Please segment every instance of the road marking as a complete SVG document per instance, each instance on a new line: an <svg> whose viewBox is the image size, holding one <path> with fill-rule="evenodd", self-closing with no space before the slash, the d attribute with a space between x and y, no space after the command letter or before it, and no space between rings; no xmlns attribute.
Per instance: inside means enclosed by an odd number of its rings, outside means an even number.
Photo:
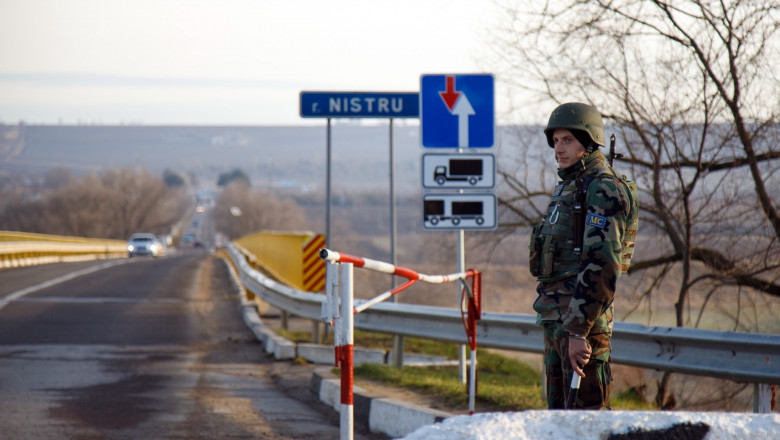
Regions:
<svg viewBox="0 0 780 440"><path fill-rule="evenodd" d="M85 298L65 297L37 297L35 298L27 298L17 299L17 302L23 302L27 303L34 302L72 303L179 303L202 302L214 302L212 301L193 301L185 299L169 298L133 298L89 297Z"/></svg>
<svg viewBox="0 0 780 440"><path fill-rule="evenodd" d="M129 263L132 260L125 260L111 261L74 272L46 281L42 283L25 288L12 293L0 300L0 310L2 310L7 304L36 291L53 286L72 279L118 265Z"/></svg>

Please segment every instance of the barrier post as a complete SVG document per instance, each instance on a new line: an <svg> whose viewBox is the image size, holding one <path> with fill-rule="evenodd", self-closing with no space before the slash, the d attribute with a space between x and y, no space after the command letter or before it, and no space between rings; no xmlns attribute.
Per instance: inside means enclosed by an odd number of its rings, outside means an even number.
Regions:
<svg viewBox="0 0 780 440"><path fill-rule="evenodd" d="M340 404L339 408L340 420L340 440L352 440L354 435L354 351L353 264L328 261L326 268L326 280L325 299L322 304L321 317L326 323L334 326L334 343L335 365L340 368Z"/></svg>
<svg viewBox="0 0 780 440"><path fill-rule="evenodd" d="M354 413L353 400L353 384L354 378L353 367L354 321L353 298L353 263L342 263L340 269L340 282L339 286L341 305L341 313L340 320L342 320L340 342L340 356L339 363L341 378L340 436L341 440L353 440Z"/></svg>
<svg viewBox="0 0 780 440"><path fill-rule="evenodd" d="M481 273L476 272L472 278L472 288L469 297L467 313L467 337L470 348L470 368L469 375L470 379L469 388L469 414L473 414L475 410L475 401L477 390L477 372L476 374L477 360L476 352L477 344L477 320L481 320Z"/></svg>
<svg viewBox="0 0 780 440"><path fill-rule="evenodd" d="M340 395L341 399L340 414L340 438L351 440L354 434L354 391L354 315L389 298L419 281L435 284L439 284L471 278L471 289L466 283L462 283L462 292L468 292L468 307L464 313L463 309L464 297L461 298L461 312L468 342L471 348L471 382L469 386L469 411L473 415L476 390L476 344L477 320L481 320L481 275L478 271L471 269L447 275L425 275L406 268L378 261L335 252L323 248L320 252L320 257L326 261L326 284L325 299L322 304L321 318L335 327L334 332L335 361L341 372ZM361 301L358 306L354 306L353 275L354 266L389 274L406 277L408 281L402 285L382 293L367 301Z"/></svg>

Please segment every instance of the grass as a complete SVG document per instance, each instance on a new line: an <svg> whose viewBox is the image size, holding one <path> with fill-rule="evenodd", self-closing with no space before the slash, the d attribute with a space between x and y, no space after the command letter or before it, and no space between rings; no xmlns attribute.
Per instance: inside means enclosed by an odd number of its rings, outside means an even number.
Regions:
<svg viewBox="0 0 780 440"><path fill-rule="evenodd" d="M611 397L611 408L619 410L643 410L641 411L657 410L657 408L651 403L644 400L634 387L631 387L624 390L620 390L617 394L613 393Z"/></svg>
<svg viewBox="0 0 780 440"><path fill-rule="evenodd" d="M540 375L526 364L478 349L477 353L478 365L476 403L481 410L509 410L536 409L545 407L540 395ZM399 369L388 365L364 364L354 368L355 377L378 381L385 384L410 389L425 394L437 396L444 406L464 409L468 408L468 387L460 382L458 368L454 366L438 367L416 367L406 366ZM458 347L450 344L437 344L440 346L451 345L453 354Z"/></svg>
<svg viewBox="0 0 780 440"><path fill-rule="evenodd" d="M477 388L476 405L481 411L516 411L547 408L541 397L541 376L537 371L525 363L478 348ZM399 369L389 365L375 364L363 364L354 368L355 378L376 381L391 386L404 388L437 397L445 407L468 409L468 385L460 383L458 369L454 366L419 367L405 366ZM459 345L416 338L404 337L405 352L441 356L457 360ZM655 408L638 394L630 388L613 394L611 402L612 409L629 410L650 410ZM393 344L392 335L356 331L355 339L360 347L390 350ZM310 332L277 330L277 334L296 342L310 342ZM332 334L325 343L332 344Z"/></svg>

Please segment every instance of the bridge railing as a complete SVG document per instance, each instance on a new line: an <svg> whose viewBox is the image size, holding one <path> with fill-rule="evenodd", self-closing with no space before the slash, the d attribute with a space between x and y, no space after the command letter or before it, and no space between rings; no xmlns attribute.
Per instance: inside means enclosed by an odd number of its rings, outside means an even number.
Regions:
<svg viewBox="0 0 780 440"><path fill-rule="evenodd" d="M759 385L780 384L780 335L743 333L672 327L653 327L616 321L613 336L613 362L626 365L756 384L756 395L762 394ZM430 339L467 345L460 309L382 302L354 316L355 329ZM269 304L297 316L314 320L319 320L324 295L302 292L283 285L267 278L248 264L244 255L231 245L227 251L238 270L245 288ZM483 312L477 327L477 336L482 347L495 348L543 354L543 334L533 315ZM756 402L756 410L767 404L763 402Z"/></svg>
<svg viewBox="0 0 780 440"><path fill-rule="evenodd" d="M7 231L0 231L0 269L50 263L94 260L99 259L121 258L127 256L127 242L122 240L96 239Z"/></svg>

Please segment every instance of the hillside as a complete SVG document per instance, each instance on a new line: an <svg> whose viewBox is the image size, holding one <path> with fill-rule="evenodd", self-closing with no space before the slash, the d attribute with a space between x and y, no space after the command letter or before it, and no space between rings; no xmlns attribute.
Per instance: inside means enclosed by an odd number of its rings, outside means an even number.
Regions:
<svg viewBox="0 0 780 440"><path fill-rule="evenodd" d="M306 191L323 186L326 173L326 127L320 126L108 126L88 125L72 126L0 125L0 174L41 174L54 167L65 167L76 173L95 171L103 168L124 166L143 167L155 173L168 169L184 174L197 176L210 183L218 174L239 168L246 172L257 187L291 187ZM368 126L336 121L332 127L332 181L334 190L355 188L366 189L388 188L389 182L389 129L387 124ZM399 192L417 191L420 187L421 154L432 150L420 148L419 139L419 125L397 124L393 126L397 187ZM501 146L490 150L498 156L500 151L512 152L510 130L503 130L505 136L499 136ZM537 143L544 139L538 136ZM530 130L541 132L540 128Z"/></svg>

